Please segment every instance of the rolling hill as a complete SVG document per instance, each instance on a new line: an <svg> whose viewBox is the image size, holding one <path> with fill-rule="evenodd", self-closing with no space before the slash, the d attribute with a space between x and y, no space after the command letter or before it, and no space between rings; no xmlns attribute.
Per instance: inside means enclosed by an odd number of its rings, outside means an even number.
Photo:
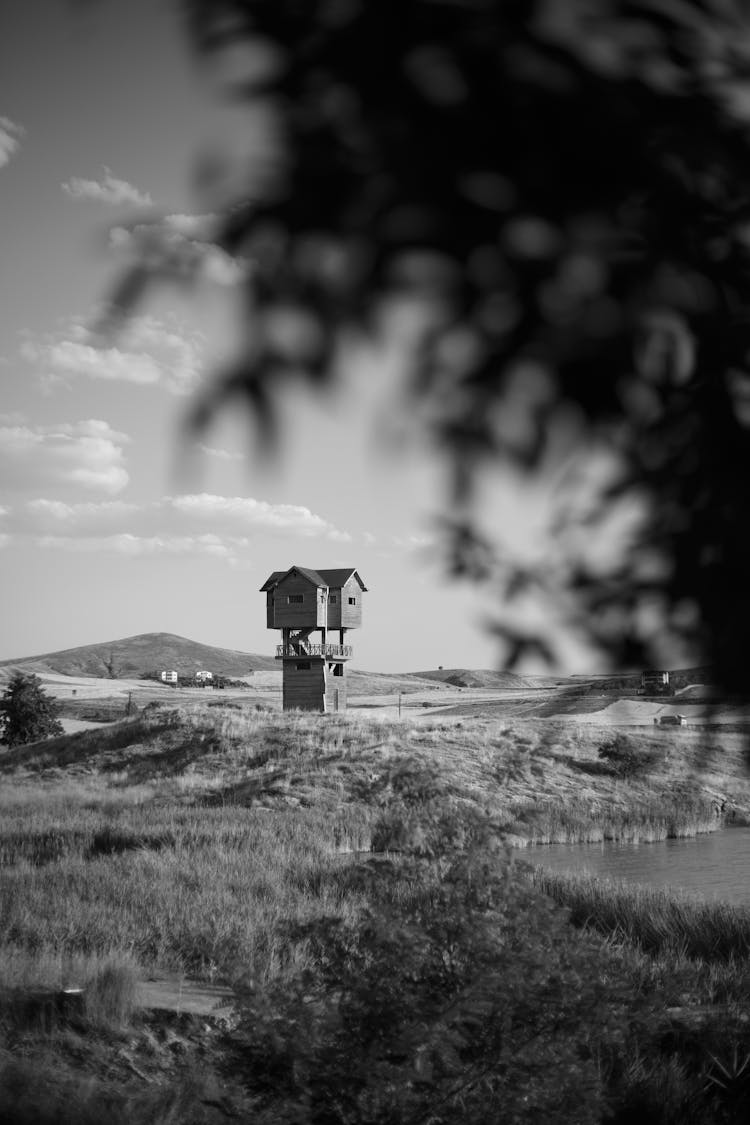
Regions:
<svg viewBox="0 0 750 1125"><path fill-rule="evenodd" d="M0 661L0 670L20 669L36 673L51 672L72 676L108 677L114 672L113 678L126 677L135 678L153 671L172 669L183 675L189 675L200 669L208 669L216 674L232 678L243 678L255 671L278 670L274 658L206 645L171 633L146 633L127 638L22 658Z"/></svg>
<svg viewBox="0 0 750 1125"><path fill-rule="evenodd" d="M550 676L527 676L507 671L487 670L474 670L462 668L436 669L406 674L420 679L438 681L448 686L463 688L481 688L489 690L521 690L536 689L555 686L556 681Z"/></svg>

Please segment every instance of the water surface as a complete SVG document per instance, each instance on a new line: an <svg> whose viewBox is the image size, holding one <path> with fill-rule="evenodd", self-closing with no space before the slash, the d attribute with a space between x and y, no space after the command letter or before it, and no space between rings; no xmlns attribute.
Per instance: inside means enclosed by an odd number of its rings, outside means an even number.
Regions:
<svg viewBox="0 0 750 1125"><path fill-rule="evenodd" d="M514 849L516 858L562 873L590 873L598 877L614 879L660 888L672 887L709 900L718 900L750 906L750 828L733 828L686 839L672 839L655 843L640 843L556 844Z"/></svg>

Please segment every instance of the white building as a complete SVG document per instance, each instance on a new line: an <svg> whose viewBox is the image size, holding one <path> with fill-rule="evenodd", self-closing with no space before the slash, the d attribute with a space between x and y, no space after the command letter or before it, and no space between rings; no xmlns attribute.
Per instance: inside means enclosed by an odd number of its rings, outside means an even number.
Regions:
<svg viewBox="0 0 750 1125"><path fill-rule="evenodd" d="M178 675L176 670L165 670L160 672L160 676L162 682L176 685L178 681Z"/></svg>
<svg viewBox="0 0 750 1125"><path fill-rule="evenodd" d="M212 681L214 677L212 672L206 670L196 671L195 680L200 683L204 683Z"/></svg>

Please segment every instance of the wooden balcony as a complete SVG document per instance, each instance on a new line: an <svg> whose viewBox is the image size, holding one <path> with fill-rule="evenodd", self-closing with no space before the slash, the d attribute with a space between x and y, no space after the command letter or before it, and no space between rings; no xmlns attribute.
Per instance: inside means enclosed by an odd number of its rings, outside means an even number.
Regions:
<svg viewBox="0 0 750 1125"><path fill-rule="evenodd" d="M276 658L288 658L321 657L341 660L350 658L354 649L349 645L323 644L315 644L304 641L299 641L287 645L281 644L276 646Z"/></svg>

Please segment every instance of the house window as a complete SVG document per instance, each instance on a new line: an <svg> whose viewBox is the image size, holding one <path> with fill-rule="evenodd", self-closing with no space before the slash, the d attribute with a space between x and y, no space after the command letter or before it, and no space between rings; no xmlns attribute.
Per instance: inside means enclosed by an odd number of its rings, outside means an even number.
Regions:
<svg viewBox="0 0 750 1125"><path fill-rule="evenodd" d="M303 603L304 599L304 594L289 594L288 597L288 604L299 604Z"/></svg>
<svg viewBox="0 0 750 1125"><path fill-rule="evenodd" d="M342 663L337 663L334 667L333 675L336 677L343 677L344 673L344 667Z"/></svg>
<svg viewBox="0 0 750 1125"><path fill-rule="evenodd" d="M333 605L333 604L337 604L337 595L330 595L329 598L329 603Z"/></svg>
<svg viewBox="0 0 750 1125"><path fill-rule="evenodd" d="M356 597L349 597L348 602L351 605L356 605Z"/></svg>
<svg viewBox="0 0 750 1125"><path fill-rule="evenodd" d="M296 670L298 671L311 670L311 662L307 661L296 662Z"/></svg>

